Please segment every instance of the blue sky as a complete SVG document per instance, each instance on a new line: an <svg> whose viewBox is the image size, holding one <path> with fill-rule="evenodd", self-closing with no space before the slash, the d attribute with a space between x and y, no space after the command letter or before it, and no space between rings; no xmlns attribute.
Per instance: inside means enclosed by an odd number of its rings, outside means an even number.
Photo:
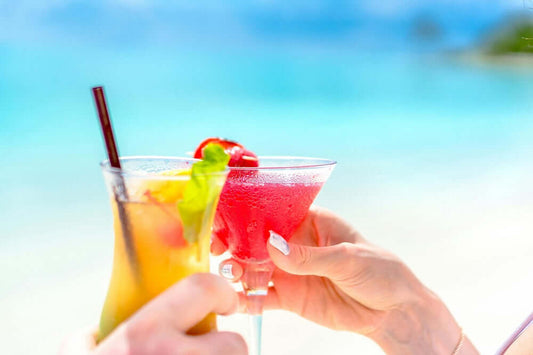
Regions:
<svg viewBox="0 0 533 355"><path fill-rule="evenodd" d="M151 44L248 43L266 40L324 40L346 41L371 32L383 35L389 30L392 37L400 32L414 16L421 13L432 16L450 31L469 31L478 32L495 23L510 11L524 11L525 1L529 4L530 0L390 0L383 1L365 0L299 0L291 1L273 0L224 2L213 0L197 2L190 1L106 0L81 1L77 0L0 0L0 43L81 43L108 44L122 46Z"/></svg>

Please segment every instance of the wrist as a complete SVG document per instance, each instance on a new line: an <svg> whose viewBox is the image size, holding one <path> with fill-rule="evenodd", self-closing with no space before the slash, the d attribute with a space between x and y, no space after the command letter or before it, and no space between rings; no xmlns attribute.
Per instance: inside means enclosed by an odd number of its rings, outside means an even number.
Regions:
<svg viewBox="0 0 533 355"><path fill-rule="evenodd" d="M386 312L381 325L372 336L373 340L388 354L420 354L451 355L457 347L462 337L462 330L444 304L433 292L424 288L415 299ZM466 337L455 355L465 355L478 354Z"/></svg>

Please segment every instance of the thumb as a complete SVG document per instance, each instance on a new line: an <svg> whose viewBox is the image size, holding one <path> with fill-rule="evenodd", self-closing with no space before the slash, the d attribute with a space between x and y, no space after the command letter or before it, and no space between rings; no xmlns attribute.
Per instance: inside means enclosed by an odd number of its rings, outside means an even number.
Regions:
<svg viewBox="0 0 533 355"><path fill-rule="evenodd" d="M342 274L342 265L346 265L345 262L348 256L346 243L339 244L325 247L314 247L285 242L284 238L271 230L268 242L267 249L274 264L280 269L288 273L298 275L312 275L326 277L334 280Z"/></svg>

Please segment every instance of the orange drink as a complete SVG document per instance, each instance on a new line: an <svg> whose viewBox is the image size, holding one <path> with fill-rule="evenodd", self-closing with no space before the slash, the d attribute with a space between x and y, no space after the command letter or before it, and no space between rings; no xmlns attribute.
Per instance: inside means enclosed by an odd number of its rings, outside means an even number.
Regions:
<svg viewBox="0 0 533 355"><path fill-rule="evenodd" d="M102 163L105 178L112 196L111 202L114 218L115 244L112 275L100 322L98 341L102 340L118 325L129 317L143 305L181 279L197 272L209 272L209 253L211 228L220 193L226 177L225 164L227 160L213 168L207 162L181 158L141 158L121 158L122 170L114 169L107 162ZM204 333L216 328L216 315L209 315L189 332L195 334Z"/></svg>

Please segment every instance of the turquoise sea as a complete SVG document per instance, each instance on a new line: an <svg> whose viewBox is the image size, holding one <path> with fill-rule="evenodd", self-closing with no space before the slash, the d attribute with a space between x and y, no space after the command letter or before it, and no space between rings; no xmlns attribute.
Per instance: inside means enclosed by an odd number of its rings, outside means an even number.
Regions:
<svg viewBox="0 0 533 355"><path fill-rule="evenodd" d="M531 57L507 61L486 61L458 55L393 51L357 51L344 47L299 46L239 48L127 47L121 48L25 44L0 44L0 315L0 338L6 354L55 353L62 338L72 330L97 321L109 277L112 249L110 208L98 164L105 155L89 88L104 84L121 155L185 155L207 136L223 136L239 141L260 155L289 155L325 157L338 160L338 165L317 202L337 212L355 224L369 239L401 255L430 287L443 297L483 353L493 352L530 311L533 294L531 269L533 194L533 64ZM322 354L329 340L336 348L335 354L361 353L380 354L379 349L361 337L326 330L282 313L271 313L265 318L265 352L272 354ZM244 330L247 323L238 316L221 323ZM288 340L281 335L295 326L309 331Z"/></svg>

